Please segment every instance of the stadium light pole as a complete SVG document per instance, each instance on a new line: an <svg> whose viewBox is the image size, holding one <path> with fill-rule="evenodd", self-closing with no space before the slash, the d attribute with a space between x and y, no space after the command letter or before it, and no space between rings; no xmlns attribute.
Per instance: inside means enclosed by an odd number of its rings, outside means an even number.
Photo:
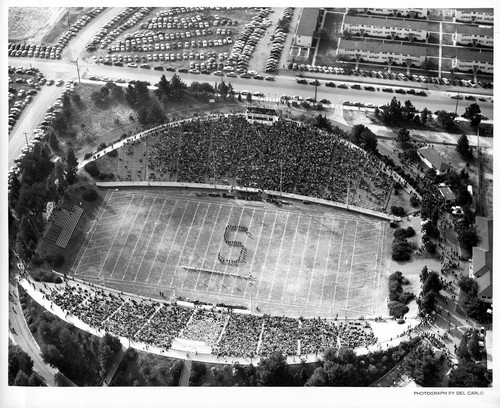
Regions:
<svg viewBox="0 0 500 408"><path fill-rule="evenodd" d="M77 71L79 82L80 84L81 82L81 80L80 75L78 62L79 58L75 58L77 59L73 61L73 60L70 62L74 62L76 65Z"/></svg>

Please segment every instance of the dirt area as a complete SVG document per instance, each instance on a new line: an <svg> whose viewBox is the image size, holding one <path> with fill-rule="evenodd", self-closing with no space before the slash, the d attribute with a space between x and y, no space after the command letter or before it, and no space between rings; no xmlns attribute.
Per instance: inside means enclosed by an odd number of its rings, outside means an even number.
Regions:
<svg viewBox="0 0 500 408"><path fill-rule="evenodd" d="M65 14L67 9L63 7L13 7L9 8L8 23L8 28L9 42L25 42L39 44L44 42L49 33L57 27L57 23Z"/></svg>

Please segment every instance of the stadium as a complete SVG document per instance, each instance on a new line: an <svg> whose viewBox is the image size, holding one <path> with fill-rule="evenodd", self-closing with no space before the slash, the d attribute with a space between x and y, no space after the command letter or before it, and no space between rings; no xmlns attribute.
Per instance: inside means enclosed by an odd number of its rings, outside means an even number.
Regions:
<svg viewBox="0 0 500 408"><path fill-rule="evenodd" d="M76 252L67 275L73 279L117 291L119 299L105 300L97 294L88 295L73 305L71 311L91 327L108 330L122 337L162 347L225 355L238 354L241 332L232 328L227 319L238 327L253 326L255 345L240 348L240 355L264 355L276 349L288 355L299 355L301 351L317 352L340 341L353 346L368 346L376 341L368 325L359 332L341 328L336 320L359 321L386 315L387 279L389 272L390 216L385 211L390 201L393 181L391 172L378 160L336 134L297 121L279 120L270 125L248 122L244 115L219 115L170 123L122 139L89 157L81 166L95 178L100 197L91 214L84 215L84 228L70 240L68 249ZM50 295L57 306L66 306L74 294L66 289ZM280 336L290 336L289 344L275 345ZM153 324L156 318L168 324L166 329ZM121 296L139 296L140 305ZM229 310L231 318L220 316L222 310ZM185 305L196 308L186 314ZM225 341L232 346L224 352ZM313 340L306 337L313 332Z"/></svg>

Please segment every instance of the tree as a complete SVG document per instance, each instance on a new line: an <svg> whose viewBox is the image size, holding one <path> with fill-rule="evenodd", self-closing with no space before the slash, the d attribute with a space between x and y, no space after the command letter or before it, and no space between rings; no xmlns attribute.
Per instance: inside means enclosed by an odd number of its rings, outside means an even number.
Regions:
<svg viewBox="0 0 500 408"><path fill-rule="evenodd" d="M259 381L258 380L259 385L268 386L282 386L287 384L289 374L288 367L285 356L280 352L274 352L267 357L260 360L258 367Z"/></svg>
<svg viewBox="0 0 500 408"><path fill-rule="evenodd" d="M49 146L55 151L57 151L59 148L59 142L55 134L56 133L51 132L49 135Z"/></svg>
<svg viewBox="0 0 500 408"><path fill-rule="evenodd" d="M223 99L226 99L229 89L227 85L226 85L224 81L222 81L218 89L219 93Z"/></svg>
<svg viewBox="0 0 500 408"><path fill-rule="evenodd" d="M305 385L306 386L327 386L328 384L328 373L321 367L317 367L311 376L307 381Z"/></svg>
<svg viewBox="0 0 500 408"><path fill-rule="evenodd" d="M435 271L430 271L427 276L427 277L423 283L422 287L422 291L425 293L432 291L433 291L438 294L441 289L442 289L442 285L440 277Z"/></svg>
<svg viewBox="0 0 500 408"><path fill-rule="evenodd" d="M104 374L110 367L121 348L121 344L118 338L107 333L99 340L98 358L101 369Z"/></svg>
<svg viewBox="0 0 500 408"><path fill-rule="evenodd" d="M25 352L17 345L9 345L8 352L8 381L9 385L28 385L26 384L14 384L15 381L18 375L18 373L23 372L27 379L33 372L33 361L29 355Z"/></svg>
<svg viewBox="0 0 500 408"><path fill-rule="evenodd" d="M400 145L402 149L407 149L405 148L409 147L410 141L411 139L409 131L405 128L401 128L398 132L396 138L396 140Z"/></svg>
<svg viewBox="0 0 500 408"><path fill-rule="evenodd" d="M246 101L248 102L252 102L252 96L250 92L248 92L248 94L246 96Z"/></svg>
<svg viewBox="0 0 500 408"><path fill-rule="evenodd" d="M415 115L416 108L415 110L415 108L410 100L408 100L404 102L404 106L402 108L402 119L405 121L412 121Z"/></svg>
<svg viewBox="0 0 500 408"><path fill-rule="evenodd" d="M469 252L471 252L473 247L478 243L478 237L475 231L471 229L466 229L468 230L459 230L458 235L458 240L463 247Z"/></svg>
<svg viewBox="0 0 500 408"><path fill-rule="evenodd" d="M417 300L417 303L422 314L425 315L431 315L436 310L437 298L437 294L433 291L429 291L431 292L426 292L422 297L422 298Z"/></svg>
<svg viewBox="0 0 500 408"><path fill-rule="evenodd" d="M182 100L186 94L187 86L181 79L177 74L174 74L171 79L170 84L170 91L171 89L170 95L173 100L176 101Z"/></svg>
<svg viewBox="0 0 500 408"><path fill-rule="evenodd" d="M451 132L455 130L456 129L456 125L454 121L454 115L446 111L442 110L436 112L437 117L438 121L445 130Z"/></svg>
<svg viewBox="0 0 500 408"><path fill-rule="evenodd" d="M477 116L481 114L481 110L478 104L476 103L474 103L467 107L463 115L461 115L465 118L470 120Z"/></svg>
<svg viewBox="0 0 500 408"><path fill-rule="evenodd" d="M450 372L449 381L449 387L465 387L469 388L478 387L486 387L491 383L487 376L487 368L483 365L479 365L467 359L460 359L457 367Z"/></svg>
<svg viewBox="0 0 500 408"><path fill-rule="evenodd" d="M69 184L73 184L75 180L77 170L78 162L72 148L68 148L66 155L66 180Z"/></svg>
<svg viewBox="0 0 500 408"><path fill-rule="evenodd" d="M421 124L425 126L427 123L429 118L430 112L425 106L424 108L421 112L420 116L420 120Z"/></svg>
<svg viewBox="0 0 500 408"><path fill-rule="evenodd" d="M403 364L403 368L408 375L415 380L418 385L426 387L438 386L439 377L440 363L435 356L431 348L427 346L420 346L411 351L405 359Z"/></svg>
<svg viewBox="0 0 500 408"><path fill-rule="evenodd" d="M458 285L462 291L464 291L467 295L472 297L476 297L478 292L478 285L475 279L468 277L462 276L458 283Z"/></svg>
<svg viewBox="0 0 500 408"><path fill-rule="evenodd" d="M456 150L461 156L464 160L469 161L471 160L473 156L472 154L472 150L469 144L468 137L464 134L459 137L459 138L457 142Z"/></svg>
<svg viewBox="0 0 500 408"><path fill-rule="evenodd" d="M171 83L167 80L165 75L162 75L157 85L158 89L155 90L155 93L158 98L158 99L163 100L164 97L166 101L166 99L170 94L171 89L170 84Z"/></svg>

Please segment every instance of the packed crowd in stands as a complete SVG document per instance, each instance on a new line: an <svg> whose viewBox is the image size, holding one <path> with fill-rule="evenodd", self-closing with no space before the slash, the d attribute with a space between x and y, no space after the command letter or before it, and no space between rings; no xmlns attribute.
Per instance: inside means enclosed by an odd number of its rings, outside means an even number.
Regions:
<svg viewBox="0 0 500 408"><path fill-rule="evenodd" d="M220 357L223 356L237 357L241 356L246 357L252 357L256 355L259 340L262 329L263 318L259 316L251 315L231 314L230 318L220 341L217 346L212 352Z"/></svg>
<svg viewBox="0 0 500 408"><path fill-rule="evenodd" d="M145 181L147 165L147 178L151 181L210 182L235 178L238 185L266 190L282 191L332 200L345 203L349 193L349 204L377 210L384 210L391 189L392 181L381 162L363 150L351 145L339 136L306 124L282 119L271 126L248 123L244 117L235 115L209 120L196 119L170 127L155 130L140 140L131 141L119 151L118 180Z"/></svg>
<svg viewBox="0 0 500 408"><path fill-rule="evenodd" d="M343 346L352 348L374 344L376 340L369 324L365 321L330 321L323 318L306 319L281 316L240 314L220 309L206 310L199 308L192 309L144 299L129 298L118 293L109 292L96 288L88 288L84 285L74 285L64 284L43 292L45 297L63 310L66 314L75 316L95 329L164 349L170 348L175 337L204 342L212 347L212 352L219 357L232 356L253 357L257 355L265 356L275 351L279 351L288 356L311 354L319 354L329 347Z"/></svg>
<svg viewBox="0 0 500 408"><path fill-rule="evenodd" d="M229 315L221 312L209 311L202 312L202 309L197 309L191 319L183 330L179 337L185 339L197 341L202 341L212 346L216 344Z"/></svg>

